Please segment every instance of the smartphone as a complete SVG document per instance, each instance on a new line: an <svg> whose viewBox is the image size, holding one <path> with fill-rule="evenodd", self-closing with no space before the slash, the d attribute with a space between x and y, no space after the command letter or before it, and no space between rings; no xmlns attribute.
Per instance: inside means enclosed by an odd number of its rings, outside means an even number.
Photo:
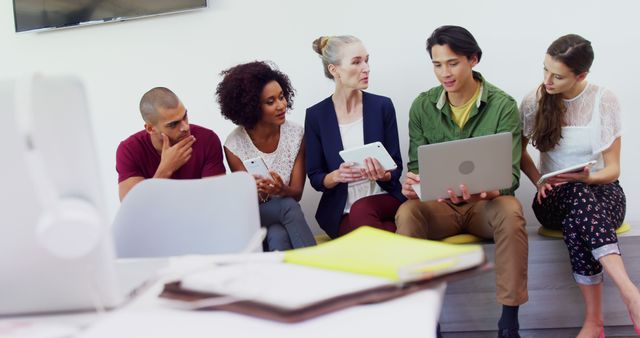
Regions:
<svg viewBox="0 0 640 338"><path fill-rule="evenodd" d="M368 157L375 158L379 161L384 170L393 170L397 168L397 165L384 146L381 142L374 142L362 146L340 151L339 154L345 162L354 162L356 167L364 167L364 159Z"/></svg>
<svg viewBox="0 0 640 338"><path fill-rule="evenodd" d="M542 184L548 179L555 176L563 173L574 172L584 170L585 166L586 167L590 168L597 163L597 161L593 160L591 161L575 165L543 175L540 178L537 182L537 186Z"/></svg>
<svg viewBox="0 0 640 338"><path fill-rule="evenodd" d="M261 157L258 157L249 159L242 161L248 173L252 175L257 175L265 178L272 179L272 177L269 172L268 168L264 161Z"/></svg>

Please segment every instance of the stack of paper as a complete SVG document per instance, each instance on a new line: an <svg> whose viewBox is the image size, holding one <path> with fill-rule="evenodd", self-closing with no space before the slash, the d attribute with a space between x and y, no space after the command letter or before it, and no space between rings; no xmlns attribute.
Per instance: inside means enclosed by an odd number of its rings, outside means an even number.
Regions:
<svg viewBox="0 0 640 338"><path fill-rule="evenodd" d="M275 306L280 308L293 310L314 304L335 297L377 287L391 285L389 281L383 278L335 271L329 271L300 265L277 263L246 263L221 266L191 274L182 279L180 287L192 291L222 295L232 297L239 301L249 300Z"/></svg>
<svg viewBox="0 0 640 338"><path fill-rule="evenodd" d="M285 322L296 322L358 304L378 302L402 296L429 287L429 281L437 276L481 266L485 259L482 249L479 245L454 245L405 237L368 227L362 227L340 238L314 247L292 250L284 253L284 262L270 262L260 261L217 265L189 274L177 282L167 284L161 296L192 303L190 308L203 308L227 310Z"/></svg>

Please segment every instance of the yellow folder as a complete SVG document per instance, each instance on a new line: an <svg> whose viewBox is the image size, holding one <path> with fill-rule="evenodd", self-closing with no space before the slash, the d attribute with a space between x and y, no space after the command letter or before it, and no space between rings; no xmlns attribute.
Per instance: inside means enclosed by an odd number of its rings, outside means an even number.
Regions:
<svg viewBox="0 0 640 338"><path fill-rule="evenodd" d="M480 265L485 262L484 253L480 245L461 245L449 244L435 241L411 238L366 226L363 226L342 237L316 246L287 251L283 254L285 262L322 268L363 274L383 277L393 281L404 282L428 279L438 276L463 270Z"/></svg>

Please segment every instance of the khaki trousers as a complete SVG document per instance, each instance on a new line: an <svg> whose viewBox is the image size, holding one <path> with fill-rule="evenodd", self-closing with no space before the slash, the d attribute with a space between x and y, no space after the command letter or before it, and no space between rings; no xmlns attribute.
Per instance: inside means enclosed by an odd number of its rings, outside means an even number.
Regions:
<svg viewBox="0 0 640 338"><path fill-rule="evenodd" d="M523 304L528 300L527 283L528 243L522 207L518 200L512 196L500 196L490 200L484 200L456 205L452 203L432 201L409 200L402 204L396 214L397 233L411 237L435 240L440 240L444 238L462 233L469 233L487 239L494 239L495 245L496 296L498 303L511 306L517 306Z"/></svg>

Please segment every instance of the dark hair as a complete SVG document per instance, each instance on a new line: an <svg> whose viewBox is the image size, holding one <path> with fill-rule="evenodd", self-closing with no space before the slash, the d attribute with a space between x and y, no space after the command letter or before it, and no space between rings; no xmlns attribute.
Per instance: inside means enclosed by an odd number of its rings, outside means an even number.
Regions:
<svg viewBox="0 0 640 338"><path fill-rule="evenodd" d="M426 47L431 58L432 56L432 47L435 45L448 45L451 50L457 54L466 56L469 60L475 55L479 63L482 53L482 51L472 34L466 29L459 26L445 25L436 29L427 40Z"/></svg>
<svg viewBox="0 0 640 338"><path fill-rule="evenodd" d="M220 107L222 115L227 119L231 120L234 124L242 126L247 129L252 129L261 120L262 116L260 97L263 89L270 81L277 81L283 90L283 94L287 101L287 108L291 109L293 105L294 90L287 75L279 71L273 63L261 61L255 61L249 63L241 64L225 70L219 74L225 78L218 84L216 91L217 99Z"/></svg>
<svg viewBox="0 0 640 338"><path fill-rule="evenodd" d="M532 137L532 143L539 151L544 152L551 150L560 142L561 137L561 130L564 120L566 108L562 99L561 93L553 94L548 94L545 89L545 85L543 82L538 89L539 96L536 115ZM594 53L590 42L579 35L573 34L569 34L556 39L548 48L546 53L556 61L561 62L569 68L573 74L578 75L588 72L594 60Z"/></svg>
<svg viewBox="0 0 640 338"><path fill-rule="evenodd" d="M143 120L148 123L155 124L157 121L157 117L158 109L169 109L178 107L180 101L176 95L176 94L167 88L163 87L155 87L148 91L143 95L139 104L139 109L141 113Z"/></svg>

